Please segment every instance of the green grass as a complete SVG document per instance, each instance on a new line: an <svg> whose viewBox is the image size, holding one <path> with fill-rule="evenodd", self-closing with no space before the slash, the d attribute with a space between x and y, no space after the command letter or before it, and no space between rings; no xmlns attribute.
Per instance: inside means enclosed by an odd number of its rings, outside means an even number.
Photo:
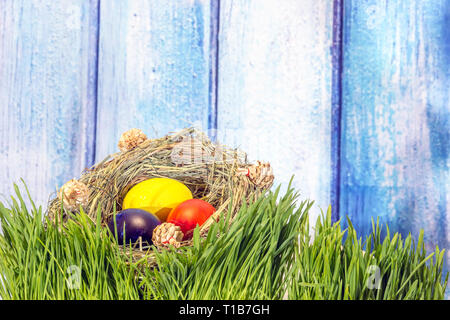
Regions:
<svg viewBox="0 0 450 320"><path fill-rule="evenodd" d="M261 197L241 209L235 221L231 225L224 217L212 227L206 239L200 239L198 228L194 233L194 245L180 250L166 250L157 254L158 268L148 268L144 261L132 263L113 240L109 230L92 221L82 211L65 225L48 223L40 208L36 208L29 195L32 209L27 208L16 185L16 196L7 207L0 203L0 221L2 229L0 236L0 298L5 299L281 299L287 297L291 299L443 299L448 277L442 277L444 253L437 248L431 255L425 252L422 233L416 245L410 235L403 241L398 233L381 239L381 226L374 224L372 234L363 241L359 238L350 221L348 230L341 230L340 223L331 223L331 209L316 222L311 235L308 214L313 202L298 202L298 196L290 186L284 195L280 195L280 188ZM379 288L370 288L370 284L377 283L374 278L376 269L380 271ZM81 277L77 282L77 269ZM80 285L74 289L69 284Z"/></svg>
<svg viewBox="0 0 450 320"><path fill-rule="evenodd" d="M12 206L9 210L0 203L0 220L3 233L0 237L0 295L2 299L139 299L140 292L135 278L136 268L133 264L127 265L126 260L116 245L110 240L109 231L95 225L85 214L81 214L67 224L64 231L60 231L61 226L48 223L47 229L44 227L42 209L34 206L32 210L28 211L16 185L17 201L12 197Z"/></svg>
<svg viewBox="0 0 450 320"><path fill-rule="evenodd" d="M157 254L158 270L151 271L147 269L145 279L151 297L158 299L282 299L286 291L289 280L286 276L293 265L299 232L307 217L307 213L313 203L303 202L296 209L295 202L297 197L291 188L285 195L279 199L279 187L276 192L260 198L250 205L242 207L235 221L228 228L228 223L224 218L211 229L206 240L202 242L198 237L198 231L194 238L194 246L190 248L184 248L182 253L167 251Z"/></svg>
<svg viewBox="0 0 450 320"><path fill-rule="evenodd" d="M387 236L381 240L381 228L379 224L372 221L372 233L362 242L352 224L348 219L348 230L341 230L340 223L331 224L331 209L329 209L326 217L321 217L316 221L314 239L308 234L308 224L304 225L301 234L299 243L300 247L296 254L296 262L290 276L289 299L338 299L349 300L353 299L376 300L437 300L444 299L448 278L448 273L443 280L443 271L444 251L436 247L435 252L428 255L425 251L422 230L416 246L410 234L403 241L400 234L396 233L392 237L387 225Z"/></svg>

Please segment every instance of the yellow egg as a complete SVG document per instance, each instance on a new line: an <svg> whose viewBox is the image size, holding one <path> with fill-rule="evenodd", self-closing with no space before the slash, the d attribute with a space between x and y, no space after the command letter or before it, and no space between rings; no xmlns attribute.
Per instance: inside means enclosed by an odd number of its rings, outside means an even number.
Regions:
<svg viewBox="0 0 450 320"><path fill-rule="evenodd" d="M164 222L171 210L184 201L189 200L193 198L191 191L182 183L176 180L167 178L153 178L139 183L130 189L126 195L123 202L122 209L137 208L148 211L154 214L163 222Z"/></svg>

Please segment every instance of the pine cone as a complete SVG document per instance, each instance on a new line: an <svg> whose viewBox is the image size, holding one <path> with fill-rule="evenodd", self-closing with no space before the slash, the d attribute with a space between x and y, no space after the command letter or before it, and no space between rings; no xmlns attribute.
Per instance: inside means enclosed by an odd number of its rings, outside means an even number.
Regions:
<svg viewBox="0 0 450 320"><path fill-rule="evenodd" d="M128 151L133 149L140 144L147 140L147 136L139 129L134 128L127 131L122 134L118 144L119 149L123 152Z"/></svg>
<svg viewBox="0 0 450 320"><path fill-rule="evenodd" d="M80 205L83 207L87 206L89 197L89 190L87 186L83 183L74 179L72 179L63 185L59 191L57 195L60 200L63 201L63 205L65 209L69 211L74 212L79 211Z"/></svg>
<svg viewBox="0 0 450 320"><path fill-rule="evenodd" d="M184 235L180 227L173 224L165 222L155 228L153 232L152 241L155 246L163 246L172 245L176 247L179 247Z"/></svg>
<svg viewBox="0 0 450 320"><path fill-rule="evenodd" d="M269 163L263 163L257 160L257 163L247 168L238 169L238 174L242 175L246 175L253 184L262 189L268 189L272 186L274 178L273 171Z"/></svg>

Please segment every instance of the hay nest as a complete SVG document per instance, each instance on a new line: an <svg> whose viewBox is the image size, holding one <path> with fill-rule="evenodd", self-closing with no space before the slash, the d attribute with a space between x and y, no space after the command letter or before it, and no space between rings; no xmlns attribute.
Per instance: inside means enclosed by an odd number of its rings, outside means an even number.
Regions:
<svg viewBox="0 0 450 320"><path fill-rule="evenodd" d="M247 156L244 152L213 143L205 134L193 128L188 128L179 132L157 139L149 139L139 130L133 129L123 134L119 144L121 152L108 156L105 160L84 171L78 180L71 180L72 193L57 197L49 203L48 214L51 221L61 214L61 208L64 207L63 219L67 220L69 211L76 213L81 206L90 218L95 222L98 208L101 207L101 222L105 227L113 215L114 209L121 210L124 197L131 188L138 183L151 178L164 177L177 180L185 184L191 191L195 198L205 200L214 206L217 210L200 228L201 236L206 236L210 226L224 213L231 213L231 222L239 210L243 200L249 200L270 188L273 182L273 177L270 165L258 162L253 165L247 162ZM144 246L140 243L134 246L132 252L133 258L140 259L145 256L151 261L153 246ZM177 246L187 246L192 244L190 240L181 242ZM161 246L156 249L165 249Z"/></svg>

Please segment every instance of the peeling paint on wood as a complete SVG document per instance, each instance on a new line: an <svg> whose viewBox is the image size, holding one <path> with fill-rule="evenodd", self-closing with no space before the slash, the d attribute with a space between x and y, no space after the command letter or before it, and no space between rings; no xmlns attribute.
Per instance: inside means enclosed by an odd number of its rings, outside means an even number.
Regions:
<svg viewBox="0 0 450 320"><path fill-rule="evenodd" d="M97 127L97 161L102 160L107 155L117 151L117 142L122 132L134 127L140 128L150 137L158 137L185 127L195 124L200 127L207 128L209 124L210 96L210 39L211 8L210 1L145 1L141 0L131 1L101 1L100 34L98 112Z"/></svg>
<svg viewBox="0 0 450 320"><path fill-rule="evenodd" d="M412 232L416 236L421 228L425 228L425 239L430 250L435 244L450 251L450 61L450 2L445 0L427 1L350 1L345 1L344 32L344 54L342 132L341 156L342 162L340 216L349 215L353 223L362 234L370 231L370 217L380 216L383 224L389 221L390 229L404 233Z"/></svg>
<svg viewBox="0 0 450 320"><path fill-rule="evenodd" d="M326 210L330 202L331 161L330 157L331 131L331 57L333 10L332 1L221 1L220 16L218 86L218 133L219 141L248 151L251 159L269 160L275 169L276 184L283 182L284 186L290 181L291 175L295 174L294 185L299 188L302 196L315 200L320 207ZM319 211L316 206L314 220Z"/></svg>
<svg viewBox="0 0 450 320"><path fill-rule="evenodd" d="M93 162L93 146L95 95L97 11L97 1L75 1L55 2L50 0L40 1L15 0L0 2L0 109L2 114L0 135L0 180L2 184L0 193L8 198L13 192L12 183L24 178L37 204L46 205L50 194L70 178L77 177L84 168Z"/></svg>

